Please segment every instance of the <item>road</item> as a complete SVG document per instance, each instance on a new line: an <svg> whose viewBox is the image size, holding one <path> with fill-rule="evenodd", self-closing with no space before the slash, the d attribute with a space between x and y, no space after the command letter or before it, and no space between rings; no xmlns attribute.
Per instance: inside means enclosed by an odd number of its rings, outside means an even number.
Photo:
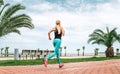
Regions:
<svg viewBox="0 0 120 74"><path fill-rule="evenodd" d="M58 68L58 64L49 64L47 68L45 67L43 66L45 65L40 65L24 66L0 66L0 74L120 74L120 60L108 60L104 61L99 61L89 62L85 62L69 63L65 63L65 66L64 67L60 69Z"/></svg>

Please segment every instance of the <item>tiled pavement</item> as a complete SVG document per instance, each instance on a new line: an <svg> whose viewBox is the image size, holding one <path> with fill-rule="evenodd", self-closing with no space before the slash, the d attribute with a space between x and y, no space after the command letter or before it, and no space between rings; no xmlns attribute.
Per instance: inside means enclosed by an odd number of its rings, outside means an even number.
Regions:
<svg viewBox="0 0 120 74"><path fill-rule="evenodd" d="M108 60L106 61L100 61L90 62L86 62L70 63L66 63L64 67L60 69L59 69L57 64L52 64L50 66L49 64L47 68L42 65L26 66L1 66L0 69L0 74L120 74L120 60Z"/></svg>

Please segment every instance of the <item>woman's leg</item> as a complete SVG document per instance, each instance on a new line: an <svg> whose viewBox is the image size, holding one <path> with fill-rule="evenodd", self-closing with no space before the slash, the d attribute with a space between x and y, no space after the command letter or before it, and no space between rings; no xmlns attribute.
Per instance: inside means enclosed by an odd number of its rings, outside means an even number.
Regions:
<svg viewBox="0 0 120 74"><path fill-rule="evenodd" d="M58 64L60 64L60 52L59 48L60 50L61 40L60 39L56 39L56 43L55 48L56 55Z"/></svg>
<svg viewBox="0 0 120 74"><path fill-rule="evenodd" d="M60 52L58 50L57 55L57 59L59 65L61 63L60 58Z"/></svg>
<svg viewBox="0 0 120 74"><path fill-rule="evenodd" d="M54 52L50 54L47 58L44 58L44 63L45 67L47 67L48 61L49 60L56 54L55 49ZM56 44L55 41L55 39L53 42L54 48Z"/></svg>
<svg viewBox="0 0 120 74"><path fill-rule="evenodd" d="M59 58L58 54L59 56L59 49L61 42L61 40L59 39L54 39L53 43L54 47L54 52L50 54L47 58L47 60L50 60L53 56L57 55L58 59Z"/></svg>
<svg viewBox="0 0 120 74"><path fill-rule="evenodd" d="M59 65L59 68L61 68L65 65L63 64L61 64L60 57L60 52L59 48L60 50L61 40L57 40L56 46L55 47L55 51L57 56L57 60Z"/></svg>
<svg viewBox="0 0 120 74"><path fill-rule="evenodd" d="M47 60L50 60L54 55L55 57L56 52L54 50L54 52L50 54L47 58Z"/></svg>

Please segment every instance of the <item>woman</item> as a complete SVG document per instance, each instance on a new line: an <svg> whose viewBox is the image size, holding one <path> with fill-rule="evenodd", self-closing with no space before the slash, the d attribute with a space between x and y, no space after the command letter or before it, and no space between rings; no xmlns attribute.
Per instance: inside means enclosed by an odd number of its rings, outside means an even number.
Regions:
<svg viewBox="0 0 120 74"><path fill-rule="evenodd" d="M47 67L48 61L49 60L54 56L57 55L57 59L59 66L59 68L61 68L65 65L61 64L60 59L60 50L59 50L61 43L61 39L63 35L64 37L65 33L65 32L62 26L61 25L60 20L56 20L56 26L53 28L48 32L48 37L50 41L51 39L50 35L53 31L55 36L53 42L54 48L54 52L50 54L47 58L44 59L44 63L45 67Z"/></svg>

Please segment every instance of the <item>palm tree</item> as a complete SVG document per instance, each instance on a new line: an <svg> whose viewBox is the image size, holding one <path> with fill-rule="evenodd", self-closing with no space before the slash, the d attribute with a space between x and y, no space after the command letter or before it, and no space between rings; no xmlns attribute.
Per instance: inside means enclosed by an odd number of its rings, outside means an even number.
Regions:
<svg viewBox="0 0 120 74"><path fill-rule="evenodd" d="M2 48L0 49L1 51L1 57L3 53L2 52L4 48Z"/></svg>
<svg viewBox="0 0 120 74"><path fill-rule="evenodd" d="M39 48L37 50L36 56L37 54L37 58L41 58L40 57L41 52Z"/></svg>
<svg viewBox="0 0 120 74"><path fill-rule="evenodd" d="M84 55L85 46L81 47L83 48L83 57Z"/></svg>
<svg viewBox="0 0 120 74"><path fill-rule="evenodd" d="M95 56L99 54L98 53L99 48L95 48L94 53L95 51Z"/></svg>
<svg viewBox="0 0 120 74"><path fill-rule="evenodd" d="M8 57L8 51L9 47L7 45L5 48L5 57Z"/></svg>
<svg viewBox="0 0 120 74"><path fill-rule="evenodd" d="M62 56L62 47L60 47L60 56Z"/></svg>
<svg viewBox="0 0 120 74"><path fill-rule="evenodd" d="M10 33L14 33L12 32L16 33L21 34L18 28L26 27L27 28L33 29L34 27L34 26L31 21L31 19L28 15L24 14L15 14L17 11L25 9L25 7L20 4L12 5L14 6L9 6L11 4L5 4L5 6L4 4L2 8L1 6L0 15L0 37L2 37ZM8 6L10 7L8 8L7 9Z"/></svg>
<svg viewBox="0 0 120 74"><path fill-rule="evenodd" d="M79 53L80 49L77 49L78 53L78 57L79 55Z"/></svg>
<svg viewBox="0 0 120 74"><path fill-rule="evenodd" d="M120 41L120 34L117 34L116 29L117 28L115 28L110 31L108 27L106 28L107 30L107 32L104 32L100 29L96 29L93 33L89 35L90 39L89 38L88 43L92 42L92 44L101 44L107 47L106 52L105 50L106 57L110 57L114 56L113 46L112 48L113 43L117 40L119 43Z"/></svg>
<svg viewBox="0 0 120 74"><path fill-rule="evenodd" d="M65 57L66 55L66 48L68 47L64 46L65 52Z"/></svg>
<svg viewBox="0 0 120 74"><path fill-rule="evenodd" d="M119 55L119 49L117 47L116 51L116 55Z"/></svg>

